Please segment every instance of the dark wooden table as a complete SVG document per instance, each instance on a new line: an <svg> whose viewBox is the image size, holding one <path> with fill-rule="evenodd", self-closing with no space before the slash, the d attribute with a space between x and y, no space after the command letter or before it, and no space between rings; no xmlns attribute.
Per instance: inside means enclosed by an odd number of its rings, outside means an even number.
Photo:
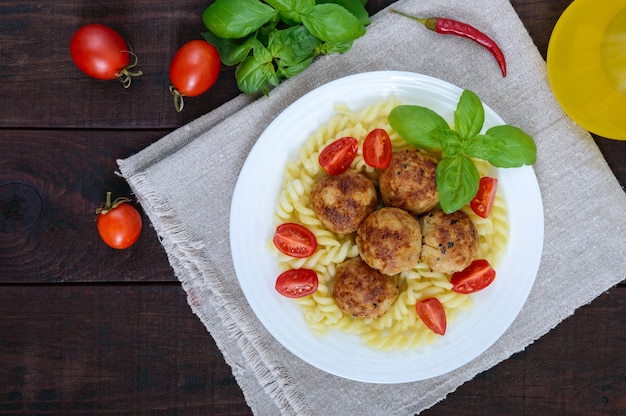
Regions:
<svg viewBox="0 0 626 416"><path fill-rule="evenodd" d="M120 252L106 247L97 236L94 212L108 190L117 195L129 195L128 185L115 174L116 159L128 157L179 127L238 95L231 68L224 68L216 85L205 96L187 100L184 111L177 115L167 88L169 60L178 47L188 40L199 38L203 28L200 16L210 1L83 1L45 2L24 0L20 2L0 1L0 222L0 414L77 414L247 415L251 413L236 382L210 335L187 305L185 294L172 272L163 249L145 217L145 229L135 247ZM626 286L622 284L596 299L531 346L464 385L423 415L626 415ZM100 82L83 75L73 66L67 46L75 29L93 21L116 27L140 55L139 67L145 73L127 91L116 81ZM571 0L516 0L512 2L544 58L552 28ZM620 182L626 184L626 143L595 137L598 144ZM369 1L368 8L373 14L391 1Z"/></svg>

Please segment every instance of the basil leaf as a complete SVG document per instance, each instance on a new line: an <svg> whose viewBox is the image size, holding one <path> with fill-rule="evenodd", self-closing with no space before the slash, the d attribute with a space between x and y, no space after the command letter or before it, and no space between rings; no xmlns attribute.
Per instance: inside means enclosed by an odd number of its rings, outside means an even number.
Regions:
<svg viewBox="0 0 626 416"><path fill-rule="evenodd" d="M202 37L217 48L222 62L227 66L232 66L240 63L243 59L249 55L254 43L254 35L252 34L245 38L239 39L225 39L217 37L210 32L203 32Z"/></svg>
<svg viewBox="0 0 626 416"><path fill-rule="evenodd" d="M444 130L449 128L448 124L442 117L432 110L425 107L413 105L402 105L394 108L389 115L389 122L392 128L408 143L413 146L429 149L434 149L440 147L439 139L439 135L432 132L437 129Z"/></svg>
<svg viewBox="0 0 626 416"><path fill-rule="evenodd" d="M238 87L243 92L250 94L260 91L267 95L272 86L277 86L279 82L274 66L272 57L268 50L258 41L254 45L253 55L246 58L238 65L235 71L235 75Z"/></svg>
<svg viewBox="0 0 626 416"><path fill-rule="evenodd" d="M338 4L343 7L356 17L364 25L369 25L371 21L368 13L365 7L366 1L358 0L317 0L317 4L332 3Z"/></svg>
<svg viewBox="0 0 626 416"><path fill-rule="evenodd" d="M275 9L279 11L280 19L288 25L292 26L302 22L302 14L310 13L315 5L315 0L269 0L265 2Z"/></svg>
<svg viewBox="0 0 626 416"><path fill-rule="evenodd" d="M336 4L316 4L310 13L302 14L302 22L309 31L320 40L333 43L353 41L365 34L365 27L357 18L344 8Z"/></svg>
<svg viewBox="0 0 626 416"><path fill-rule="evenodd" d="M504 143L500 140L494 137L486 135L478 135L463 142L463 147L467 155L471 157L488 161L497 156L503 151Z"/></svg>
<svg viewBox="0 0 626 416"><path fill-rule="evenodd" d="M261 64L269 64L273 63L273 57L269 50L259 41L255 41L253 47L253 55L256 60Z"/></svg>
<svg viewBox="0 0 626 416"><path fill-rule="evenodd" d="M295 11L301 13L309 13L315 5L316 1L314 0L263 0L268 4L278 11Z"/></svg>
<svg viewBox="0 0 626 416"><path fill-rule="evenodd" d="M304 60L299 63L294 65L288 66L279 65L277 69L277 75L281 77L290 78L300 73L309 67L313 61L313 57Z"/></svg>
<svg viewBox="0 0 626 416"><path fill-rule="evenodd" d="M463 153L464 149L462 145L463 140L457 131L452 130L448 128L443 129L435 129L432 133L437 135L440 146L443 154L447 156L451 156Z"/></svg>
<svg viewBox="0 0 626 416"><path fill-rule="evenodd" d="M276 16L277 12L270 6L257 0L217 0L205 10L202 17L205 25L214 35L222 38L235 39L244 37L257 30Z"/></svg>
<svg viewBox="0 0 626 416"><path fill-rule="evenodd" d="M281 22L288 26L292 26L297 25L302 23L302 14L295 11L282 11L280 12L279 13L279 18Z"/></svg>
<svg viewBox="0 0 626 416"><path fill-rule="evenodd" d="M282 30L276 30L270 33L269 39L268 50L280 66L290 66L295 65L310 57L320 41L314 36L302 25L298 25Z"/></svg>
<svg viewBox="0 0 626 416"><path fill-rule="evenodd" d="M353 44L353 40L348 42L341 42L335 43L325 42L321 44L318 50L320 54L344 53L351 49Z"/></svg>
<svg viewBox="0 0 626 416"><path fill-rule="evenodd" d="M493 127L487 130L486 135L498 140L502 142L500 152L487 159L491 164L497 167L519 167L525 165L532 165L536 160L536 145L533 138L517 127L506 125L502 125Z"/></svg>
<svg viewBox="0 0 626 416"><path fill-rule="evenodd" d="M471 201L478 191L480 176L478 171L471 159L461 153L453 156L444 156L440 161L437 167L436 174L436 184L440 201L440 205L443 211L449 214L460 209Z"/></svg>
<svg viewBox="0 0 626 416"><path fill-rule="evenodd" d="M478 96L473 92L469 90L464 90L461 95L454 114L454 121L455 129L463 138L468 139L473 137L480 133L484 123L484 108L482 103Z"/></svg>

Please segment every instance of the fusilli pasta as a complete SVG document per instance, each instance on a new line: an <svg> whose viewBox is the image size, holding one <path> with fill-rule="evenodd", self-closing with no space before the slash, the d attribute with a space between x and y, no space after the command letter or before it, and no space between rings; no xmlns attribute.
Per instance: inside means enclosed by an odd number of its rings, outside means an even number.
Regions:
<svg viewBox="0 0 626 416"><path fill-rule="evenodd" d="M356 112L341 104L335 105L336 115L316 130L303 145L296 160L288 162L285 168L282 188L279 194L274 216L275 226L288 221L305 225L315 234L318 244L317 251L309 258L294 258L281 253L270 245L276 254L281 269L308 268L317 272L320 284L314 294L294 300L301 306L306 323L315 334L322 337L330 330L337 330L360 336L362 342L372 348L384 350L399 350L413 348L435 341L439 337L427 328L416 315L415 304L424 298L437 297L444 307L448 323L452 323L458 314L472 307L472 297L451 291L450 277L445 274L431 271L425 263L421 262L412 269L400 273L400 295L386 314L376 319L354 318L341 312L332 294L333 281L336 265L359 255L353 235L335 234L324 227L310 207L309 200L312 186L325 174L321 169L318 162L319 153L328 143L345 136L356 137L361 145L368 132L376 128L383 128L389 133L394 149L406 147L406 142L394 132L388 122L388 116L392 109L401 104L392 96L387 99ZM494 267L506 249L508 237L508 223L505 201L499 192L489 217L485 219L478 216L468 207L462 208L475 224L479 237L479 248L477 257L487 259ZM363 173L376 183L378 172L365 163L360 149L350 167ZM488 172L488 163L476 161L480 174L485 176Z"/></svg>

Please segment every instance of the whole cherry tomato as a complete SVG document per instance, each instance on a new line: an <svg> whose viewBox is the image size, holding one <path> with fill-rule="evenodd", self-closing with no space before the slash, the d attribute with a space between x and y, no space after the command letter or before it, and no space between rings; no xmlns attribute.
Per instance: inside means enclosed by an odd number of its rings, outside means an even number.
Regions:
<svg viewBox="0 0 626 416"><path fill-rule="evenodd" d="M292 257L301 258L305 258L311 256L315 251L317 247L317 241L315 235L307 228L302 225L295 223L285 223L278 226L273 237L273 243L281 252Z"/></svg>
<svg viewBox="0 0 626 416"><path fill-rule="evenodd" d="M134 72L130 71L137 63L137 58L128 44L119 33L107 26L100 24L89 24L78 29L74 34L70 42L70 53L75 64L84 73L94 78L104 80L119 79L127 89L130 85L132 77L142 75L141 71Z"/></svg>
<svg viewBox="0 0 626 416"><path fill-rule="evenodd" d="M321 167L330 175L337 175L343 173L349 168L357 153L358 149L358 140L352 137L343 137L330 143L320 152L318 160Z"/></svg>
<svg viewBox="0 0 626 416"><path fill-rule="evenodd" d="M142 228L142 220L140 215L136 208L129 204L130 199L126 198L119 198L111 203L111 193L107 191L106 201L103 206L96 211L97 215L97 228L100 236L105 243L111 247L117 249L124 249L129 247L136 242L140 235Z"/></svg>
<svg viewBox="0 0 626 416"><path fill-rule="evenodd" d="M440 335L444 335L446 331L447 321L444 308L440 301L436 298L428 298L418 302L416 305L416 311L419 317L430 330Z"/></svg>
<svg viewBox="0 0 626 416"><path fill-rule="evenodd" d="M207 91L216 81L220 72L221 64L219 53L217 49L211 44L203 40L192 40L181 47L174 56L170 65L169 74L172 86L169 88L175 99L175 107L178 112L182 111L184 105L183 96L189 96L191 97L200 95Z"/></svg>
<svg viewBox="0 0 626 416"><path fill-rule="evenodd" d="M483 218L487 218L490 214L496 195L498 182L497 178L489 177L481 177L479 184L479 188L475 197L470 202L470 206L474 213Z"/></svg>
<svg viewBox="0 0 626 416"><path fill-rule="evenodd" d="M451 276L450 283L453 285L452 290L458 293L467 294L473 293L481 290L487 287L495 280L496 272L492 267L487 260L481 259L473 261L470 265L463 270L455 273Z"/></svg>
<svg viewBox="0 0 626 416"><path fill-rule="evenodd" d="M389 166L391 160L392 148L390 137L384 129L378 128L369 132L363 143L363 156L365 163L374 168L383 169Z"/></svg>
<svg viewBox="0 0 626 416"><path fill-rule="evenodd" d="M319 282L318 277L315 271L308 269L300 268L302 269L290 269L280 274L277 279L275 285L275 289L281 294L287 297L294 298L304 297L313 293L317 290Z"/></svg>

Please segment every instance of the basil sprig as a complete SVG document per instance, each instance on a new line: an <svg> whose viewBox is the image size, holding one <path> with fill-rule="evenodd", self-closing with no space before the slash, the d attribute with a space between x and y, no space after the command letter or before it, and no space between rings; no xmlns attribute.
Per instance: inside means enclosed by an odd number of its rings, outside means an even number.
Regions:
<svg viewBox="0 0 626 416"><path fill-rule="evenodd" d="M261 92L267 95L271 88L277 86L282 79L290 78L300 73L309 67L315 57L321 54L344 53L352 47L353 42L365 33L365 26L371 22L365 7L366 0L224 0L217 0L203 12L203 21L208 30L202 36L218 49L222 62L228 66L237 65L235 75L239 89L243 92L250 94Z"/></svg>
<svg viewBox="0 0 626 416"><path fill-rule="evenodd" d="M469 90L463 90L454 113L454 129L437 113L425 107L413 105L404 105L393 108L388 120L392 128L409 144L416 147L428 149L441 149L442 157L436 172L436 183L439 195L441 208L447 213L454 212L470 202L478 190L480 176L472 158L486 160L495 167L510 168L533 164L536 159L536 145L533 138L520 129L509 125L493 126L481 134L484 122L484 107L477 95Z"/></svg>

